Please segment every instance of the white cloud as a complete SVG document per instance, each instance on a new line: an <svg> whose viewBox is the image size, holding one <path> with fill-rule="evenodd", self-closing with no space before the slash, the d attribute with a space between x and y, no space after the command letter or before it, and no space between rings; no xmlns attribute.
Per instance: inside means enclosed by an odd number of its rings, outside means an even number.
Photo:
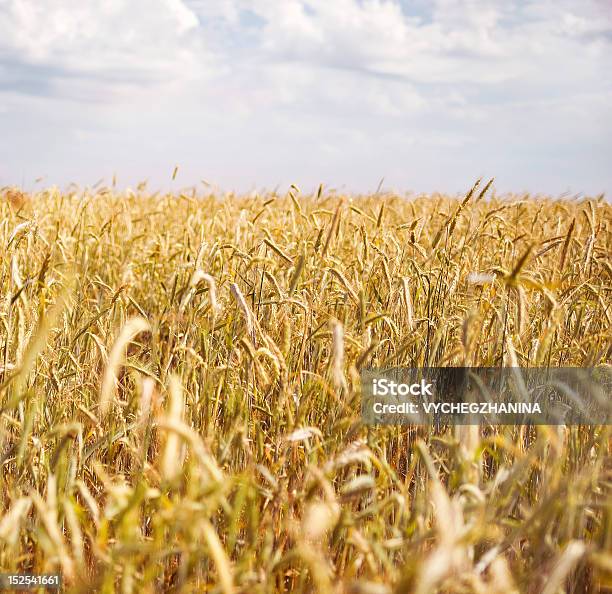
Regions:
<svg viewBox="0 0 612 594"><path fill-rule="evenodd" d="M402 77L413 82L434 83L498 83L508 80L517 80L529 71L532 58L560 65L560 57L572 57L572 49L580 49L564 36L573 22L578 22L579 30L590 31L599 22L597 32L612 31L610 16L607 20L594 9L588 11L589 17L579 17L551 6L544 14L534 10L531 5L487 0L438 0L433 3L430 23L406 16L398 3L381 0L337 0L285 1L280 4L274 1L252 0L249 8L265 21L261 34L261 49L270 60L300 61L330 67L351 69L365 73ZM583 3L582 11L589 8L589 3Z"/></svg>
<svg viewBox="0 0 612 594"><path fill-rule="evenodd" d="M17 170L74 179L101 167L124 168L127 175L166 180L165 171L180 160L185 181L211 176L231 187L285 181L298 174L315 186L321 176L334 183L343 180L374 187L383 174L396 186L449 189L475 175L490 174L520 184L547 182L555 189L592 180L593 187L612 186L611 175L591 150L611 149L612 113L609 101L612 85L606 73L612 65L612 18L604 0L218 0L83 0L77 4L63 0L0 0L0 125L18 138L10 150L0 148L0 186ZM553 170L562 160L566 164L556 177Z"/></svg>
<svg viewBox="0 0 612 594"><path fill-rule="evenodd" d="M0 8L0 60L14 75L24 74L39 77L55 78L60 77L122 82L135 80L140 84L170 76L186 73L198 66L205 57L201 40L195 35L199 22L197 16L180 0L114 0L103 2L88 0L76 3L68 0L7 0Z"/></svg>

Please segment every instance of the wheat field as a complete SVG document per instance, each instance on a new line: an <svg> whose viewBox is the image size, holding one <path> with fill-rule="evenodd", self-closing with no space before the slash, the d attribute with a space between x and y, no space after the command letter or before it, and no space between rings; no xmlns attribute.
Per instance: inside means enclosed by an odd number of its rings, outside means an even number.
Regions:
<svg viewBox="0 0 612 594"><path fill-rule="evenodd" d="M601 197L574 199L495 195L491 184L478 183L464 196L345 196L322 189L308 196L294 186L287 192L242 196L195 193L153 194L145 188L23 192L13 187L1 193L0 416L0 571L61 573L68 592L353 593L604 593L612 588L612 467L610 427L367 427L360 421L360 369L396 366L608 366L612 357L612 205Z"/></svg>

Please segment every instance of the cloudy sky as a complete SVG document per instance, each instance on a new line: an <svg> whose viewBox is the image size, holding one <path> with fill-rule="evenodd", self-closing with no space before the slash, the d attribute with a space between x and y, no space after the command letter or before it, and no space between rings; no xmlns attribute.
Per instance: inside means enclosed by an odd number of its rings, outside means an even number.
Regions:
<svg viewBox="0 0 612 594"><path fill-rule="evenodd" d="M227 190L284 187L293 182L308 191L320 183L351 191L373 191L383 177L385 189L462 192L478 176L495 176L498 191L612 193L612 3L608 0L89 0L0 0L0 185L19 184L31 189L44 185L91 184L116 172L118 185L127 186L147 178L152 189L176 188L207 181ZM175 165L180 166L174 183L170 179Z"/></svg>

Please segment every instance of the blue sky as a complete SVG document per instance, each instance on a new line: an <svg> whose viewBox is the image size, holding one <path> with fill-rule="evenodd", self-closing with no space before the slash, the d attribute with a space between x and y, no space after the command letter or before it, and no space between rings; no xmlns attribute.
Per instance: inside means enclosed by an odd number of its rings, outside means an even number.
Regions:
<svg viewBox="0 0 612 594"><path fill-rule="evenodd" d="M64 0L0 0L0 185L19 184L31 189L45 185L92 184L115 175L123 188L148 178L151 189L175 189L206 181L225 190L243 191L295 184L308 191L320 184L355 192L373 191L383 177L386 190L463 192L477 176L495 177L498 191L595 194L612 191L612 6L608 0L399 0L120 0L75 2ZM175 182L170 179L175 165L180 166Z"/></svg>

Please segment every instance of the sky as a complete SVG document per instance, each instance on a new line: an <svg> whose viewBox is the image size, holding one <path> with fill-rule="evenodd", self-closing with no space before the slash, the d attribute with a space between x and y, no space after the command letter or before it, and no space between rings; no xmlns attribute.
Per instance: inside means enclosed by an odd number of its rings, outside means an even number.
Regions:
<svg viewBox="0 0 612 594"><path fill-rule="evenodd" d="M322 184L346 192L372 192L382 183L384 190L463 193L478 177L495 177L498 192L612 194L612 0L87 0L0 0L0 186L16 184L28 190L54 185L109 183L114 176L119 187L130 187L145 179L152 190L173 190L205 183L228 192L287 188L292 183L308 192Z"/></svg>

